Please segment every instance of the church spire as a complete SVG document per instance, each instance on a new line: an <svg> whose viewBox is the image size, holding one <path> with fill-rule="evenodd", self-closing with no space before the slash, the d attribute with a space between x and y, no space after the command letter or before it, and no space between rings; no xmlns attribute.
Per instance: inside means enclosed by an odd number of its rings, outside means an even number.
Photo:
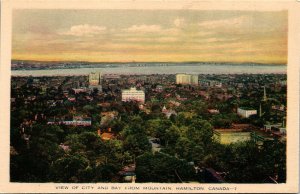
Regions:
<svg viewBox="0 0 300 194"><path fill-rule="evenodd" d="M264 92L263 101L267 101L267 95L265 86L263 86L264 88Z"/></svg>
<svg viewBox="0 0 300 194"><path fill-rule="evenodd" d="M262 109L261 104L260 102L259 113L259 117L263 116L262 115Z"/></svg>

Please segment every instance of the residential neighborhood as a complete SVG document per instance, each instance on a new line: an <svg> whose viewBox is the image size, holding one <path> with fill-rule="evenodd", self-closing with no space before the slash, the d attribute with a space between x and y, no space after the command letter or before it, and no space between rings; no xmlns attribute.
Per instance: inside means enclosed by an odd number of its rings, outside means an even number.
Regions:
<svg viewBox="0 0 300 194"><path fill-rule="evenodd" d="M94 72L88 75L74 76L12 77L11 87L11 181L40 182L46 181L63 182L215 182L266 182L270 181L274 183L285 182L285 174L286 124L286 74L245 74L215 75L205 74L193 75L181 74L125 75L103 74L99 72ZM261 156L257 162L253 162L257 155ZM239 176L239 171L243 171L244 177ZM270 164L269 157L273 158Z"/></svg>

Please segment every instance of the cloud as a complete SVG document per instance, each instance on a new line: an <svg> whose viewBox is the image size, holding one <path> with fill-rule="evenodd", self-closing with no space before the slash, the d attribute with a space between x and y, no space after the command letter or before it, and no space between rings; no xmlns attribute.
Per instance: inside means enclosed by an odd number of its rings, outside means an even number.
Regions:
<svg viewBox="0 0 300 194"><path fill-rule="evenodd" d="M199 26L202 27L210 29L221 28L227 28L240 27L245 26L243 27L249 26L251 25L253 21L252 22L252 17L246 16L241 16L239 17L226 19L216 20L206 21L198 23Z"/></svg>
<svg viewBox="0 0 300 194"><path fill-rule="evenodd" d="M174 37L162 37L158 39L159 41L164 42L174 42L178 41L178 38Z"/></svg>
<svg viewBox="0 0 300 194"><path fill-rule="evenodd" d="M216 38L208 38L203 40L206 42L211 43L220 41L220 39Z"/></svg>
<svg viewBox="0 0 300 194"><path fill-rule="evenodd" d="M60 33L63 35L81 36L91 36L103 33L104 32L108 29L107 28L103 26L98 26L86 24L82 24L84 25L76 25L71 27L68 31Z"/></svg>
<svg viewBox="0 0 300 194"><path fill-rule="evenodd" d="M123 30L125 31L135 33L151 33L160 32L161 30L161 26L157 25L134 25L126 29Z"/></svg>
<svg viewBox="0 0 300 194"><path fill-rule="evenodd" d="M136 43L153 42L151 43L158 42L173 42L177 41L177 38L175 37L130 37L121 39L123 41ZM118 40L120 40L119 38Z"/></svg>
<svg viewBox="0 0 300 194"><path fill-rule="evenodd" d="M182 18L176 18L173 22L176 27L180 27L184 24L185 20Z"/></svg>
<svg viewBox="0 0 300 194"><path fill-rule="evenodd" d="M207 38L202 40L203 42L210 43L225 42L235 42L239 40L238 38L226 38L214 37L210 37L212 38Z"/></svg>

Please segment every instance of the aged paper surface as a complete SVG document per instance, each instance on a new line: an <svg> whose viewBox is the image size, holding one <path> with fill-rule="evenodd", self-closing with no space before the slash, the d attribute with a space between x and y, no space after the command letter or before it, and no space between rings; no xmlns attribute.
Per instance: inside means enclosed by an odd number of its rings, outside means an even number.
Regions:
<svg viewBox="0 0 300 194"><path fill-rule="evenodd" d="M300 2L291 0L285 1L168 1L75 1L50 1L45 0L35 1L1 1L1 55L0 78L2 89L0 94L1 108L0 127L2 131L0 138L0 192L7 193L42 193L46 192L65 193L235 193L298 193L299 172L299 105L300 27ZM11 92L14 86L12 76L16 75L20 77L39 76L39 69L31 75L13 74L18 71L11 70L13 61L19 64L21 60L42 61L74 61L135 63L143 62L147 63L156 62L204 62L208 61L223 62L245 62L286 63L287 77L286 132L286 180L277 184L276 175L269 177L272 182L250 182L237 183L233 181L222 183L213 183L194 181L182 181L177 171L174 175L181 183L169 183L174 181L155 183L148 181L140 184L138 175L135 183L127 182L114 183L107 181L79 181L74 178L69 180L70 184L63 181L34 179L27 181L19 177L12 181L12 168L16 167L10 164L15 150L11 146L12 127L11 110ZM230 50L228 56L224 55L226 48L214 46L215 42L230 41ZM79 13L95 12L101 19L103 26L94 24L100 19L86 17ZM206 43L198 42L202 50L194 44L200 36L208 36ZM95 36L100 37L95 44L85 44L80 37L84 37L92 42ZM243 34L249 35L245 30L252 30L254 35L246 38L246 42L242 42ZM106 41L112 36L119 37L114 44ZM133 74L137 75L146 73L138 67ZM281 31L280 22L287 25L287 32ZM210 32L214 32L221 26L222 31L218 31L219 35L211 36ZM54 40L54 36L67 37L61 42ZM186 73L175 71L169 66L171 74ZM61 70L61 75L70 75L68 71ZM128 14L127 20L122 18L122 14ZM25 165L31 165L25 161L17 164ZM277 74L275 65L271 72ZM235 30L236 37L229 36ZM150 46L148 50L138 46ZM139 19L146 17L143 24ZM184 39L175 44L179 37ZM199 13L205 13L208 20ZM258 108L255 114L262 114ZM203 19L198 21L198 13ZM44 25L38 21L48 21ZM247 18L249 11L252 19ZM230 13L239 17L230 17ZM79 47L73 50L67 47ZM151 57L146 53L155 53ZM147 74L157 74L161 72L153 72ZM90 47L98 48L97 52ZM184 100L180 95L177 99ZM198 30L193 31L196 25ZM56 30L55 35L51 33ZM244 56L239 54L245 52ZM142 45L139 41L144 41ZM182 50L177 49L182 46ZM72 101L72 97L67 100ZM30 23L21 23L25 21ZM195 26L191 25L193 21ZM256 52L265 52L260 54Z"/></svg>

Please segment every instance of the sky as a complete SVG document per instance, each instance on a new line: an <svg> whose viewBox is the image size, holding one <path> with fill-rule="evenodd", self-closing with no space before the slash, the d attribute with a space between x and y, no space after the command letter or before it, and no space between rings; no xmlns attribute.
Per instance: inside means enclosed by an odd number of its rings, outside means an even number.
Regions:
<svg viewBox="0 0 300 194"><path fill-rule="evenodd" d="M19 60L60 61L120 62L185 62L189 61L210 62L243 62L273 63L287 64L287 40L288 30L287 11L262 12L256 11L214 11L192 10L48 10L28 9L26 10L13 10L12 59Z"/></svg>

